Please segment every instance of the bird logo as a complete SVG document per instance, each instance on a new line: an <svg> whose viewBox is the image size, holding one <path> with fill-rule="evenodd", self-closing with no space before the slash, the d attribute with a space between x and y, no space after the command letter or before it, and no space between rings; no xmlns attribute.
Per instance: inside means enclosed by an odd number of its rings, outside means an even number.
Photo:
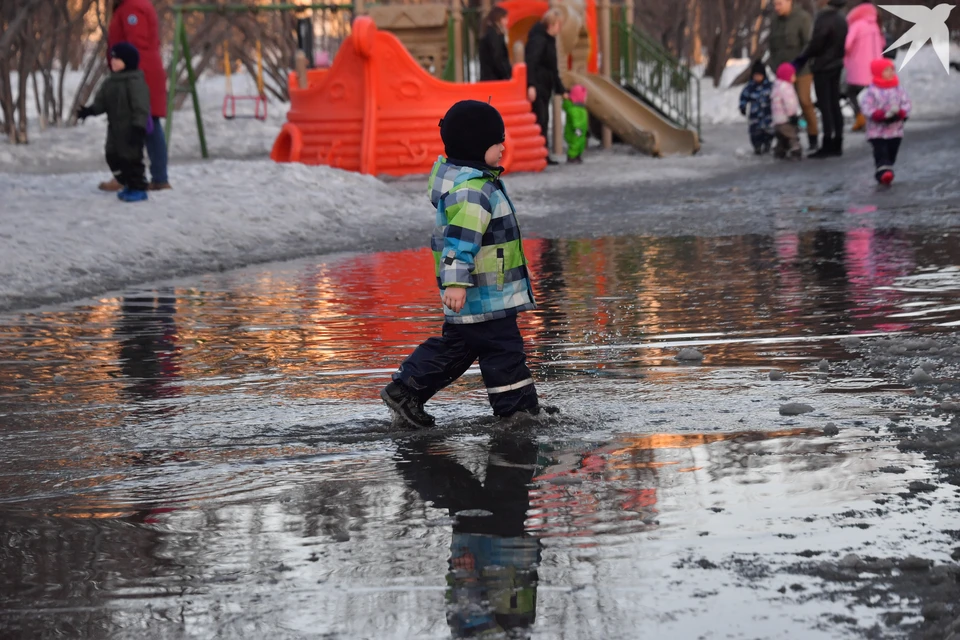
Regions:
<svg viewBox="0 0 960 640"><path fill-rule="evenodd" d="M910 47L898 70L902 70L905 65L909 62L928 40L932 43L933 48L945 70L949 73L950 64L949 59L949 32L946 22L955 5L942 3L933 8L919 5L892 5L886 6L880 5L881 8L914 25L883 52L886 53L910 43Z"/></svg>

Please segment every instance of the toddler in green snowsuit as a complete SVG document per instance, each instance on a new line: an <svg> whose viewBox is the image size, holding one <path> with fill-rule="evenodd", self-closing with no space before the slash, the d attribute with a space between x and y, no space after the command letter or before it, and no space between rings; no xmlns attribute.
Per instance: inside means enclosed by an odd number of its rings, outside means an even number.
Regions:
<svg viewBox="0 0 960 640"><path fill-rule="evenodd" d="M586 105L587 93L586 88L581 85L575 85L570 89L569 98L564 100L563 108L566 115L566 120L564 136L568 146L567 157L568 163L582 163L582 155L586 146L589 121L589 117Z"/></svg>

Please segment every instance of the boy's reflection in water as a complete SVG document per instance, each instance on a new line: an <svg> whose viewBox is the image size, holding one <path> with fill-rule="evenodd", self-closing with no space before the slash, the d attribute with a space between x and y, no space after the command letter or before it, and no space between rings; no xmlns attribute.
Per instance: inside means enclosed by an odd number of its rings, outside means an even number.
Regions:
<svg viewBox="0 0 960 640"><path fill-rule="evenodd" d="M525 533L524 524L530 503L528 490L536 468L538 446L532 439L517 435L497 435L491 441L484 483L454 459L451 447L444 447L439 439L418 439L402 444L398 452L398 468L407 483L436 508L446 508L454 520L451 548L450 570L447 576L448 621L454 637L461 638L495 635L508 631L510 638L529 637L536 613L537 570L540 560L540 540Z"/></svg>

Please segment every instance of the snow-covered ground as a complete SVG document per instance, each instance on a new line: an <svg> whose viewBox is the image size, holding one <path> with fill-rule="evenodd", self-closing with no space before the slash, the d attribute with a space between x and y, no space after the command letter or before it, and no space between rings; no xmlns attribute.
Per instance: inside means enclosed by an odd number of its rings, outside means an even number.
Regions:
<svg viewBox="0 0 960 640"><path fill-rule="evenodd" d="M960 75L955 70L950 75L946 73L931 46L927 44L899 73L902 84L912 99L914 109L912 120L953 118L960 115ZM701 80L702 119L704 124L714 124L745 123L745 119L739 112L739 95L743 86L731 86L732 81L749 65L749 59L735 59L730 61L725 69L719 87L714 87L710 79ZM954 44L951 49L951 59L960 61L960 47ZM905 49L900 52L897 64L903 59Z"/></svg>
<svg viewBox="0 0 960 640"><path fill-rule="evenodd" d="M424 194L408 195L374 178L323 167L256 161L221 160L172 168L171 176L177 188L155 194L147 203L126 204L96 189L97 174L78 173L53 176L0 174L0 310L76 298L160 277L208 272L250 264L342 250L369 250L367 239L373 233L382 239L386 230L423 235L423 227L429 225ZM423 220L423 225L411 225L411 220Z"/></svg>

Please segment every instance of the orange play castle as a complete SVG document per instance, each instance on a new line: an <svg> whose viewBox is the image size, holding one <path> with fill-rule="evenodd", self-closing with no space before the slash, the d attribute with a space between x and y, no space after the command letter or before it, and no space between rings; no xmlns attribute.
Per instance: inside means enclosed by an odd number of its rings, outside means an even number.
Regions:
<svg viewBox="0 0 960 640"><path fill-rule="evenodd" d="M503 116L506 127L506 148L502 163L506 171L541 171L546 165L547 153L546 144L526 96L526 70L524 65L515 65L512 80L471 84L445 82L427 74L393 34L378 30L371 18L361 15L354 21L352 34L344 41L331 68L307 71L307 87L301 89L296 72L289 75L290 111L271 152L273 161L325 165L366 174L395 176L428 173L437 157L443 153L438 123L448 108L457 101L467 99L489 101Z"/></svg>

